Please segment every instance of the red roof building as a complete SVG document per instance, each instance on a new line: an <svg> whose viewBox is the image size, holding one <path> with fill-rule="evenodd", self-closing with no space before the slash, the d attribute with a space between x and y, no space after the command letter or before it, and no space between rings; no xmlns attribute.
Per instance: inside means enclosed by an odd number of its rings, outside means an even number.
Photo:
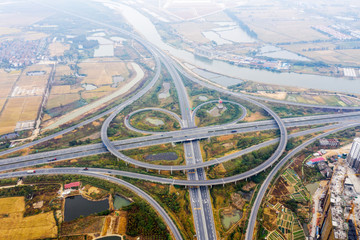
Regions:
<svg viewBox="0 0 360 240"><path fill-rule="evenodd" d="M308 161L307 164L308 165L310 166L316 164L320 162L324 162L325 160L325 158L321 157L317 157L319 158L315 158Z"/></svg>
<svg viewBox="0 0 360 240"><path fill-rule="evenodd" d="M64 189L67 189L75 187L79 187L80 186L80 182L71 182L73 183L66 184L64 185Z"/></svg>

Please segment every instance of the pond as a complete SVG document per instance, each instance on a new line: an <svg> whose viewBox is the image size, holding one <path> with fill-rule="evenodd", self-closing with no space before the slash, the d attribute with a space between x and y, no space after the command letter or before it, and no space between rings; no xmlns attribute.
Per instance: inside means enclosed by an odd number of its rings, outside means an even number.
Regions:
<svg viewBox="0 0 360 240"><path fill-rule="evenodd" d="M89 84L86 83L81 85L85 90L92 90L97 89L97 86L92 84Z"/></svg>
<svg viewBox="0 0 360 240"><path fill-rule="evenodd" d="M80 195L76 195L78 196L67 197L65 200L65 206L64 211L65 221L71 221L81 216L88 216L92 214L101 212L109 209L109 203L108 199L107 199L100 201L91 201L84 198Z"/></svg>
<svg viewBox="0 0 360 240"><path fill-rule="evenodd" d="M233 224L240 220L242 216L242 212L238 210L236 210L231 213L233 214L224 214L221 219L222 225L223 225L225 229L229 229Z"/></svg>
<svg viewBox="0 0 360 240"><path fill-rule="evenodd" d="M115 195L114 200L114 208L117 210L122 208L123 207L127 206L131 204L131 202L125 198L119 195Z"/></svg>
<svg viewBox="0 0 360 240"><path fill-rule="evenodd" d="M106 236L104 237L98 238L95 240L122 240L122 237L120 236Z"/></svg>
<svg viewBox="0 0 360 240"><path fill-rule="evenodd" d="M260 49L260 54L259 52L258 56L264 56L274 58L286 59L290 60L309 61L311 60L307 58L291 52L274 46L268 45L266 45Z"/></svg>

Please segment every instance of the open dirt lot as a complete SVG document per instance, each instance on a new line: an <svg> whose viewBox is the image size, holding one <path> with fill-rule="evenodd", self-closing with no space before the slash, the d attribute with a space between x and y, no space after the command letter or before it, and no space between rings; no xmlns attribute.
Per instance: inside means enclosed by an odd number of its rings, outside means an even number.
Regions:
<svg viewBox="0 0 360 240"><path fill-rule="evenodd" d="M86 83L93 84L97 86L109 84L113 84L112 77L112 76L116 75L120 75L126 79L129 75L129 72L124 62L94 62L96 63L89 62L85 62L79 64L81 74L85 74L87 75L82 82L82 83Z"/></svg>
<svg viewBox="0 0 360 240"><path fill-rule="evenodd" d="M24 197L13 197L9 198L0 198L0 214L7 214L0 217L0 240L17 239L34 239L53 238L57 236L57 228L55 220L52 212L44 213L23 218L23 214L25 210L25 206Z"/></svg>

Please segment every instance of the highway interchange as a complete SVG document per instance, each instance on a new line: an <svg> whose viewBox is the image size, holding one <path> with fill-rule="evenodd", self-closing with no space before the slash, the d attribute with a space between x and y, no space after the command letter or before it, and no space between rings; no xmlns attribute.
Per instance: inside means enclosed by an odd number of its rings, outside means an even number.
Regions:
<svg viewBox="0 0 360 240"><path fill-rule="evenodd" d="M246 239L252 239L258 210L268 185L276 174L287 161L306 146L320 137L358 125L358 123L350 122L360 118L360 113L346 113L291 119L281 119L269 106L257 101L265 99L233 92L197 79L185 70L171 58L134 33L130 33L116 27L93 20L89 18L80 17L102 26L109 28L137 41L145 47L152 55L156 64L156 69L153 77L147 85L117 106L65 130L48 136L38 140L0 153L2 156L49 140L78 128L110 114L103 123L101 130L101 136L102 144L97 144L30 155L22 157L4 159L0 161L0 170L16 169L48 162L51 158L56 157L56 161L109 152L118 158L136 166L148 169L179 171L189 171L188 180L177 180L169 178L163 178L149 175L106 169L90 169L86 171L82 168L65 168L37 169L35 174L78 174L91 176L107 180L125 186L141 196L154 207L167 224L175 239L182 239L182 235L168 215L155 200L138 188L124 181L108 175L123 176L168 184L191 186L198 186L193 188L189 188L197 239L217 239L211 203L208 186L225 184L239 181L250 177L264 171L268 168L275 165L261 187L252 209L247 231ZM166 68L175 84L179 99L181 117L174 117L179 120L183 130L163 133L156 133L150 136L113 142L108 139L107 132L111 122L125 107L130 105L143 96L155 85L159 78L162 65ZM248 102L261 108L271 116L273 120L251 123L234 123L218 126L196 128L194 114L191 110L189 99L180 74L200 85L240 100ZM260 144L225 157L207 162L203 162L200 149L199 140L214 136L255 131L269 130L270 129L279 129L279 138ZM246 172L226 178L207 180L203 168L222 162L228 161L241 155L272 144L278 143L276 150L270 158L254 168ZM179 141L184 144L186 165L176 166L158 165L141 162L123 155L119 150L159 144ZM278 162L286 146L288 138L287 127L324 123L340 123L333 126L326 126L291 135L297 136L335 128L333 130L311 139L295 149ZM264 100L284 104L291 104L301 106L345 110L359 110L360 108L321 106L316 106L307 104L291 103L275 100L266 99ZM24 171L0 174L0 178L18 177L26 175ZM243 108L243 114L241 118L245 117ZM73 16L70 12L64 12Z"/></svg>

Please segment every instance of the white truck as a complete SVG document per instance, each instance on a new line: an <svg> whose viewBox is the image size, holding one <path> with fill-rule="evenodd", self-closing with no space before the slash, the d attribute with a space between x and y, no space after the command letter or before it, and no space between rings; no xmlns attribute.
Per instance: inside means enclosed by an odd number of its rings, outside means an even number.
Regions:
<svg viewBox="0 0 360 240"><path fill-rule="evenodd" d="M37 172L34 170L29 170L28 169L27 174L32 174Z"/></svg>

